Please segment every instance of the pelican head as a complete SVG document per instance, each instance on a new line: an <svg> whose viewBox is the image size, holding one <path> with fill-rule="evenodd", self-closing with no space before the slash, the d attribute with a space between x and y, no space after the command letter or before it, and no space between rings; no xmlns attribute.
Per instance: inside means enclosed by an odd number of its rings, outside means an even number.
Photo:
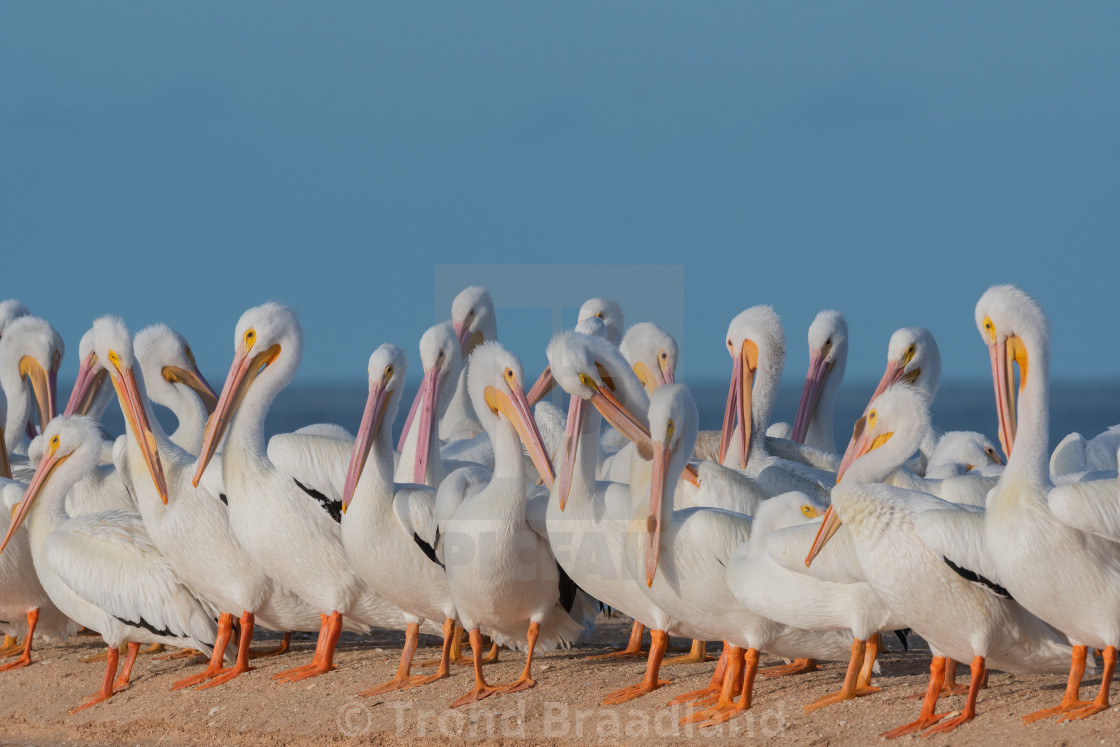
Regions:
<svg viewBox="0 0 1120 747"><path fill-rule="evenodd" d="M808 331L809 355L809 368L792 430L792 440L799 443L803 442L827 382L835 388L843 378L848 347L848 328L842 312L825 310L818 313Z"/></svg>
<svg viewBox="0 0 1120 747"><path fill-rule="evenodd" d="M881 482L903 465L918 448L930 422L928 395L913 387L898 384L873 399L867 412L856 421L852 436L837 473L838 485L846 478L849 483L868 483ZM807 567L842 524L842 520L830 505L806 561Z"/></svg>
<svg viewBox="0 0 1120 747"><path fill-rule="evenodd" d="M429 446L433 438L438 438L436 431L440 419L451 402L462 365L459 339L451 325L445 323L435 325L426 331L420 341L420 356L424 371L424 376L401 435L400 446L402 450L413 419L418 411L420 416L418 425L416 457L413 480L418 484L424 484L427 477L427 463ZM450 387L446 385L448 381L452 382Z"/></svg>
<svg viewBox="0 0 1120 747"><path fill-rule="evenodd" d="M234 341L234 358L216 408L208 420L201 453L192 483L197 487L203 473L251 387L263 385L257 382L267 382L267 389L274 394L287 385L298 367L302 354L302 330L295 311L272 301L247 310L240 318L235 328Z"/></svg>
<svg viewBox="0 0 1120 747"><path fill-rule="evenodd" d="M625 359L631 366L648 393L652 393L657 387L674 382L678 355L678 347L674 338L654 323L642 322L629 328L621 341L620 350Z"/></svg>
<svg viewBox="0 0 1120 747"><path fill-rule="evenodd" d="M460 345L462 357L466 358L482 342L496 339L497 333L496 314L492 298L489 292L482 286L471 286L461 291L453 300L451 314L452 327Z"/></svg>
<svg viewBox="0 0 1120 747"><path fill-rule="evenodd" d="M49 484L56 494L64 494L85 475L95 468L100 458L102 447L102 440L96 421L83 417L64 417L53 419L46 427L43 434L33 441L29 453L32 463L38 462L37 468L11 520L7 534L0 545L1 553L26 518L35 502Z"/></svg>
<svg viewBox="0 0 1120 747"><path fill-rule="evenodd" d="M342 512L346 511L350 503L374 441L384 433L388 444L388 434L396 415L403 389L407 364L407 357L402 349L392 344L382 344L371 354L368 365L369 392L345 480L342 502Z"/></svg>
<svg viewBox="0 0 1120 747"><path fill-rule="evenodd" d="M497 431L505 423L514 429L537 469L546 487L551 490L555 478L555 474L523 389L523 368L518 358L497 342L487 342L477 348L471 357L467 377L467 389L476 414L494 442ZM499 470L497 448L495 442L495 472Z"/></svg>
<svg viewBox="0 0 1120 747"><path fill-rule="evenodd" d="M640 452L644 450L646 458L651 457L648 432L644 421L649 401L640 382L619 350L602 337L572 332L562 332L554 337L547 349L549 366L557 382L571 397L565 431L560 450L561 462L557 485L561 511L565 508L570 491L577 452L585 418L584 402L590 401L609 423L637 444Z"/></svg>
<svg viewBox="0 0 1120 747"><path fill-rule="evenodd" d="M893 385L901 383L915 387L925 392L931 401L938 391L941 373L941 359L937 344L932 334L927 329L920 327L905 327L897 330L890 339L888 348L887 365L883 376L871 399L873 400Z"/></svg>
<svg viewBox="0 0 1120 747"><path fill-rule="evenodd" d="M926 476L931 478L955 475L970 471L979 467L994 467L1003 466L1004 462L996 448L988 438L981 433L970 431L951 431L942 435L929 457L929 461L926 470Z"/></svg>
<svg viewBox="0 0 1120 747"><path fill-rule="evenodd" d="M653 457L653 467L650 491L649 512L646 522L644 555L647 587L652 586L658 563L663 516L666 507L671 511L676 483L693 451L698 432L699 417L695 402L687 387L682 384L671 384L659 388L651 397L649 415Z"/></svg>
<svg viewBox="0 0 1120 747"><path fill-rule="evenodd" d="M79 371L63 414L67 416L76 415L89 416L98 421L113 394L103 386L108 372L99 359L94 348L95 333L91 327L81 338L78 349Z"/></svg>
<svg viewBox="0 0 1120 747"><path fill-rule="evenodd" d="M10 323L16 319L30 315L28 308L20 301L16 299L8 299L0 302L0 339L2 339L5 330Z"/></svg>
<svg viewBox="0 0 1120 747"><path fill-rule="evenodd" d="M14 398L14 393L21 390L26 392L27 402L34 401L37 412L40 432L57 413L57 376L65 348L60 335L49 323L39 317L23 316L7 324L0 339L0 380L9 396ZM16 412L15 401L8 404Z"/></svg>
<svg viewBox="0 0 1120 747"><path fill-rule="evenodd" d="M624 323L623 313L620 305L612 299L606 298L593 298L586 301L580 309L577 321L582 321L589 317L598 317L602 319L607 328L608 340L617 346L622 338Z"/></svg>
<svg viewBox="0 0 1120 747"><path fill-rule="evenodd" d="M181 384L198 395L208 415L216 408L218 396L199 370L191 349L185 338L164 324L158 323L146 327L136 334L134 341L135 356L143 373L145 382L150 389L159 386L169 393L175 384ZM155 397L156 401L168 401L170 397Z"/></svg>
<svg viewBox="0 0 1120 747"><path fill-rule="evenodd" d="M1029 295L1014 285L992 286L982 296L976 305L975 320L982 338L989 348L999 423L999 434L1004 453L1010 459L1017 429L1017 397L1027 386L1032 368L1038 370L1044 381L1047 374L1049 354L1049 328L1047 319L1040 305ZM1017 366L1019 377L1018 392L1015 385L1015 370Z"/></svg>
<svg viewBox="0 0 1120 747"><path fill-rule="evenodd" d="M779 317L770 306L761 305L752 307L742 312L731 321L726 338L726 345L733 362L733 370L723 423L719 459L723 463L730 445L736 420L739 424L740 468L746 468L752 437L752 416L769 419L770 411L754 413L753 395L755 379L760 368L764 371L769 386L775 384L784 366L784 332ZM772 407L772 391L768 396L767 408Z"/></svg>
<svg viewBox="0 0 1120 747"><path fill-rule="evenodd" d="M144 379L135 358L132 337L127 327L119 317L107 315L94 320L92 329L96 356L101 361L116 392L126 421L141 449L150 474L163 503L167 504L167 486L148 412Z"/></svg>

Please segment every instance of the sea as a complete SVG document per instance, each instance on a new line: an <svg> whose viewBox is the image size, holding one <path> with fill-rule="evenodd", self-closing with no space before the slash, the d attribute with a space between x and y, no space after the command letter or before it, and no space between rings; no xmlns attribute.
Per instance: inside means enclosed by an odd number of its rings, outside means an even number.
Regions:
<svg viewBox="0 0 1120 747"><path fill-rule="evenodd" d="M288 432L313 423L334 423L356 433L366 399L367 385L364 381L293 384L279 395L267 416L266 435ZM1051 450L1066 434L1077 431L1088 438L1120 422L1120 382L1058 381L1051 384L1051 419L1050 444ZM940 430L968 430L984 434L998 447L998 426L992 382L951 382L942 383L932 408L933 423ZM849 439L854 422L862 413L878 382L845 382L838 392L834 413L834 426L838 448L842 450ZM710 380L690 383L701 417L701 429L720 429L729 384L724 381ZM792 423L801 393L802 381L782 380L772 420ZM113 436L123 433L124 424L119 407L112 403L105 413L102 424ZM418 379L407 386L395 427L395 433L402 427L407 408L419 385ZM169 412L157 407L157 416L168 432L175 428L175 419ZM69 392L67 387L60 385L59 392Z"/></svg>

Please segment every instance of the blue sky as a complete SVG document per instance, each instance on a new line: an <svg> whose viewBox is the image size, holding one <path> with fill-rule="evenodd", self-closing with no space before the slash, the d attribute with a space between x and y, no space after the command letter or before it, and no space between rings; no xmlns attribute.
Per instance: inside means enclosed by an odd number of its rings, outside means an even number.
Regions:
<svg viewBox="0 0 1120 747"><path fill-rule="evenodd" d="M65 367L73 373L77 338L99 313L120 313L134 330L158 319L185 333L217 386L229 365L235 319L249 306L273 298L299 309L308 335L301 380L361 379L372 347L393 340L410 351L450 298L436 298L438 268L468 265L587 265L589 281L572 287L566 320L590 293L624 295L649 318L682 331L682 378L727 376L722 336L732 315L755 303L772 303L787 323L790 379L804 376L806 328L819 308L844 310L853 336L848 377L868 380L881 374L888 336L899 325L925 325L939 337L947 378L988 380L987 357L971 319L975 300L993 282L1018 282L1040 299L1052 317L1056 377L1116 379L1120 365L1113 329L1120 264L1120 3L644 2L566 3L44 3L0 3L0 297L18 296L57 326L72 347ZM501 308L500 334L533 371L541 364L553 316L547 309ZM647 266L680 268L679 290L643 290ZM543 273L527 280L555 296L560 281ZM507 298L526 295L504 279Z"/></svg>

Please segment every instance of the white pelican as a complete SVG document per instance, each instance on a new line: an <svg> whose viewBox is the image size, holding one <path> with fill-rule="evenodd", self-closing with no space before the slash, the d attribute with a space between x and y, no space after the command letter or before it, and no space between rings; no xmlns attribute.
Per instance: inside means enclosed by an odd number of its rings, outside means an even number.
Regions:
<svg viewBox="0 0 1120 747"><path fill-rule="evenodd" d="M450 324L442 323L429 328L420 339L421 362L424 368L424 376L416 397L418 418L413 428L406 422L406 430L402 430L399 447L400 456L394 480L434 487L439 485L449 471L445 466L440 451L438 425L454 394L453 382L457 382L462 364L459 342Z"/></svg>
<svg viewBox="0 0 1120 747"><path fill-rule="evenodd" d="M15 533L6 551L0 555L0 617L5 634L5 646L0 651L0 657L18 656L16 661L0 666L0 671L24 667L31 663L31 649L34 636L37 632L53 638L66 638L73 630L74 626L49 598L35 573L26 529ZM5 446L0 435L0 499L10 514L22 497L27 485L12 480ZM6 402L0 389L0 423L6 414ZM16 645L15 636L22 633L26 636L22 648Z"/></svg>
<svg viewBox="0 0 1120 747"><path fill-rule="evenodd" d="M1079 433L1069 433L1055 448L1050 459L1050 471L1052 478L1093 471L1115 471L1118 467L1117 451L1120 447L1120 425L1114 425L1091 439L1086 439Z"/></svg>
<svg viewBox="0 0 1120 747"><path fill-rule="evenodd" d="M989 347L1001 442L1009 459L997 486L988 494L987 511L979 531L972 521L963 537L944 536L946 557L970 561L975 553L960 555L969 536L978 530L986 547L979 570L1006 588L1022 605L1068 636L1074 645L1068 685L1060 705L1025 717L1028 722L1056 714L1065 719L1084 718L1109 708L1108 693L1114 671L1120 636L1120 552L1116 538L1086 532L1068 523L1068 512L1053 509L1048 500L1052 490L1048 461L1049 413L1049 326L1042 308L1027 294L1014 286L993 286L978 301L974 317L982 338ZM1099 693L1092 702L1079 701L1079 691L1089 646L1104 650L1104 671ZM1063 503L1063 492L1055 493L1056 504ZM1116 492L1105 500L1116 503ZM1015 366L1019 379L1016 393Z"/></svg>
<svg viewBox="0 0 1120 747"><path fill-rule="evenodd" d="M719 462L725 466L739 468L772 495L796 490L807 494L822 502L827 502L834 476L828 472L771 455L767 446L765 432L771 416L784 363L784 331L777 315L770 306L755 306L740 313L729 324L726 343L734 365L720 441Z"/></svg>
<svg viewBox="0 0 1120 747"><path fill-rule="evenodd" d="M621 306L614 300L607 298L593 298L586 301L580 308L577 319L576 330L591 333L588 329L579 329L582 322L597 318L603 322L606 338L612 345L619 346L623 335L624 318ZM530 406L534 406L551 391L555 384L550 368L546 367L529 390L528 399Z"/></svg>
<svg viewBox="0 0 1120 747"><path fill-rule="evenodd" d="M402 611L370 592L353 571L341 543L341 506L306 490L269 460L264 442L264 419L275 397L294 378L302 353L303 333L294 312L273 302L246 310L236 325L234 358L217 407L208 422L203 447L192 483L196 486L228 429L228 435L222 457L222 474L228 500L230 525L240 544L275 583L292 592L320 613L322 622L313 663L274 675L276 679L292 683L333 670L333 653L341 633L344 614L364 624L388 627L405 627Z"/></svg>
<svg viewBox="0 0 1120 747"><path fill-rule="evenodd" d="M396 677L389 681L359 694L370 696L402 688L426 684L448 676L454 623L456 615L443 565L436 553L440 535L435 520L435 490L423 486L394 484L393 475L392 428L404 385L407 361L403 351L395 345L383 344L373 352L368 362L369 394L346 476L342 501L342 540L351 563L373 591L402 608L406 625L406 639ZM438 671L429 677L410 677L411 662L417 646L420 626L426 620L443 624L444 645Z"/></svg>
<svg viewBox="0 0 1120 747"><path fill-rule="evenodd" d="M929 479L941 479L958 476L977 470L981 475L990 470L1001 468L1005 464L994 444L983 434L970 431L949 431L942 435L930 455L925 472L925 477Z"/></svg>
<svg viewBox="0 0 1120 747"><path fill-rule="evenodd" d="M118 510L71 518L65 514L64 500L67 489L97 464L101 449L101 437L94 422L82 417L60 417L51 422L34 444L30 455L39 465L6 535L1 553L26 518L34 567L48 595L61 611L76 622L102 634L110 649L102 688L75 712L110 698L115 688L126 686L141 641L192 647L209 653L216 632L211 610L178 579L164 558L150 542L138 515ZM121 676L114 682L121 644L128 642L128 655ZM150 451L151 479L162 485L159 457Z"/></svg>
<svg viewBox="0 0 1120 747"><path fill-rule="evenodd" d="M172 443L187 452L195 455L201 450L206 420L217 404L217 395L199 370L190 346L182 336L165 325L157 323L144 328L137 333L133 342L135 357L143 373L148 395L152 401L170 409L177 419L177 428L168 437Z"/></svg>
<svg viewBox="0 0 1120 747"><path fill-rule="evenodd" d="M830 453L836 452L833 418L835 395L843 379L848 351L848 330L845 318L841 312L833 310L825 310L818 313L808 330L809 366L793 425L789 436L790 440ZM774 425L768 429L768 435L781 435L772 432Z"/></svg>
<svg viewBox="0 0 1120 747"><path fill-rule="evenodd" d="M209 386L190 360L179 361L187 366L174 366L171 378L164 372L173 365L140 364L127 328L121 319L109 315L94 321L94 353L104 363L126 421L126 433L115 449L117 469L134 497L150 539L181 579L221 613L212 660L204 672L175 683L174 690L213 679L206 687L222 684L251 669L248 664L249 648L257 616L265 626L281 631L314 628L315 611L273 585L267 575L240 546L230 526L229 513L222 494L206 483L196 487L190 483L196 457L178 446L167 436L153 414L148 400L146 371L153 376L158 391L168 398L176 387L169 379L190 383L188 391L209 391ZM164 357L182 347L178 337L163 328L148 328L148 335L138 335L150 357L162 346ZM223 655L231 636L234 614L240 617L237 660L232 668L222 669ZM153 450L163 476L163 486L152 480L148 451ZM198 410L203 408L202 401L196 397Z"/></svg>
<svg viewBox="0 0 1120 747"><path fill-rule="evenodd" d="M451 323L454 332L459 341L462 360L467 361L470 355L479 344L497 339L497 320L493 301L489 292L483 286L470 286L459 293L452 302ZM472 438L483 432L471 406L466 386L466 365L462 365L453 396L439 424L439 433L441 440L448 441Z"/></svg>
<svg viewBox="0 0 1120 747"><path fill-rule="evenodd" d="M26 455L29 442L29 430L37 414L40 432L57 413L57 374L64 352L63 340L49 323L37 317L23 316L8 324L0 341L0 386L4 389L8 403L8 412L4 429L9 458ZM30 475L31 467L21 460L14 470L19 477L24 470Z"/></svg>
<svg viewBox="0 0 1120 747"><path fill-rule="evenodd" d="M523 376L520 361L498 343L485 343L472 353L467 385L473 406L494 445L495 467L490 481L474 494L468 494L459 469L440 485L436 506L438 522L442 529L447 579L456 611L469 633L475 668L475 688L455 701L454 707L479 700L497 692L515 692L534 686L531 673L533 654L538 644L546 650L562 642L573 640L584 626L570 615L579 593L574 584L561 573L547 541L544 527L532 527L527 522L527 482L536 480L527 473L521 450L522 442L549 489L553 481L553 472L522 387ZM481 666L482 646L480 629L485 627L496 642L527 650L526 666L520 678L507 686L490 687L484 679Z"/></svg>
<svg viewBox="0 0 1120 747"><path fill-rule="evenodd" d="M850 639L834 632L813 632L791 628L758 615L739 604L726 584L727 564L735 550L751 537L751 517L718 509L698 508L673 511L673 491L695 446L699 418L694 400L684 385L674 384L661 387L651 397L649 416L653 455L653 469L648 504L637 504L625 542L625 558L628 571L643 587L655 605L656 618L652 627L699 640L722 640L730 643L723 688L715 707L686 716L685 722L705 720L710 724L722 722L750 708L759 652L766 651L780 656L847 659ZM733 702L734 689L741 675L743 683L738 703ZM793 522L808 519L797 509Z"/></svg>
<svg viewBox="0 0 1120 747"><path fill-rule="evenodd" d="M880 482L899 467L920 444L921 432L903 432L906 421L912 421L914 408L929 407L924 396L909 386L888 390L873 401L866 415L857 422L828 511L806 559L809 563L842 525L847 526L865 577L890 610L929 643L934 657L925 701L918 720L884 734L891 738L929 727L945 716L934 713L944 680L946 657L972 665L968 701L959 716L932 727L935 732L947 732L975 717L975 702L989 667L1012 672L1060 672L1070 649L1051 628L1015 602L1003 588L972 561L987 554L981 532L972 522L983 522L981 511L959 507L924 493L897 488ZM968 558L944 548L938 534L954 534L955 544L968 547Z"/></svg>
<svg viewBox="0 0 1120 747"><path fill-rule="evenodd" d="M942 366L939 349L931 332L921 327L903 327L894 332L888 344L887 365L881 380L868 403L888 388L899 383L913 386L926 393L931 402L936 396L939 387L942 370ZM938 440L938 432L932 426L920 445L920 452L916 466L919 475L923 475L926 463Z"/></svg>

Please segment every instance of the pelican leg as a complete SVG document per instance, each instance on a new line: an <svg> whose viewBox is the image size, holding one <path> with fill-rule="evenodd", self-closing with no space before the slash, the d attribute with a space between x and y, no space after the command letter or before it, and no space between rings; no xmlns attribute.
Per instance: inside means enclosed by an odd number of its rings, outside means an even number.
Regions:
<svg viewBox="0 0 1120 747"><path fill-rule="evenodd" d="M228 669L223 669L209 682L200 686L196 689L204 689L221 685L253 669L249 664L250 648L255 622L255 614L243 611L240 621L240 626L237 657L234 666ZM219 648L216 642L214 652L218 665L222 663L222 658L229 635Z"/></svg>
<svg viewBox="0 0 1120 747"><path fill-rule="evenodd" d="M24 643L20 657L13 662L0 666L0 671L3 671L25 667L31 663L31 650L33 641L33 637L39 614L39 608L35 608L27 612L27 622L28 628Z"/></svg>
<svg viewBox="0 0 1120 747"><path fill-rule="evenodd" d="M723 649L719 658L711 680L708 686L699 690L688 692L678 696L669 701L668 705L672 706L688 702L697 701L697 705L711 705L720 694L729 656L730 643L724 642Z"/></svg>
<svg viewBox="0 0 1120 747"><path fill-rule="evenodd" d="M632 625L630 638L627 646L623 649L605 654L589 656L587 660L627 658L637 658L642 655L641 646L641 639L645 626L636 620L634 620Z"/></svg>
<svg viewBox="0 0 1120 747"><path fill-rule="evenodd" d="M499 692L506 694L523 691L535 686L535 681L531 679L531 667L539 634L539 622L530 622L527 634L527 655L525 667L520 677L514 682L507 685L498 686Z"/></svg>
<svg viewBox="0 0 1120 747"><path fill-rule="evenodd" d="M640 683L608 694L600 705L616 705L633 699L653 691L672 682L658 679L659 671L668 644L669 636L664 630L651 630L651 644L647 661L647 667L645 675Z"/></svg>
<svg viewBox="0 0 1120 747"><path fill-rule="evenodd" d="M701 727L718 725L734 718L752 707L753 697L753 687L758 670L759 652L756 648L748 648L743 657L744 663L741 680L742 684L738 702L727 703L723 708L712 708L708 720L700 724Z"/></svg>
<svg viewBox="0 0 1120 747"><path fill-rule="evenodd" d="M401 689L408 689L428 684L450 676L450 656L455 625L453 618L446 618L443 627L443 643L439 665L437 672L426 677L414 678L415 681Z"/></svg>
<svg viewBox="0 0 1120 747"><path fill-rule="evenodd" d="M1024 723L1029 724L1039 720L1075 711L1090 705L1090 702L1079 700L1080 684L1084 674L1088 650L1086 646L1074 646L1067 686L1061 702L1058 706L1037 711L1023 717Z"/></svg>
<svg viewBox="0 0 1120 747"><path fill-rule="evenodd" d="M115 647L108 648L106 659L106 667L101 690L89 697L83 705L69 711L71 715L76 713L96 704L104 701L111 697L113 693L113 685L119 659L119 649Z"/></svg>
<svg viewBox="0 0 1120 747"><path fill-rule="evenodd" d="M891 730L880 735L888 739L906 735L927 728L944 718L947 714L935 715L936 705L941 693L945 678L946 657L933 657L930 668L930 679L919 718L911 723Z"/></svg>
<svg viewBox="0 0 1120 747"><path fill-rule="evenodd" d="M131 672L137 656L140 650L140 644L135 642L129 642L127 645L127 652L125 661L119 676L113 684L114 692L119 691L128 687L130 683Z"/></svg>
<svg viewBox="0 0 1120 747"><path fill-rule="evenodd" d="M318 666L322 655L322 651L328 636L327 632L328 628L328 616L321 613L321 626L316 641L316 646L312 661L310 664L298 666L273 675L272 679L282 679L309 670Z"/></svg>
<svg viewBox="0 0 1120 747"><path fill-rule="evenodd" d="M18 644L18 640L15 636L5 635L3 644L0 648L0 658L8 658L19 655L24 648Z"/></svg>
<svg viewBox="0 0 1120 747"><path fill-rule="evenodd" d="M742 675L743 665L743 650L737 646L731 645L725 648L726 654L726 664L723 677L720 684L720 691L715 704L708 708L701 708L682 718L680 724L685 724L705 721L718 712L733 705L735 693L740 687L739 679Z"/></svg>
<svg viewBox="0 0 1120 747"><path fill-rule="evenodd" d="M496 642L492 642L489 650L482 658L480 663L484 665L498 662L498 657L499 647ZM474 663L473 654L471 660L461 656L456 663L462 666L472 666ZM483 641L480 641L480 645L485 645ZM474 645L473 642L471 645L473 650Z"/></svg>
<svg viewBox="0 0 1120 747"><path fill-rule="evenodd" d="M290 649L290 644L292 635L291 631L286 631L283 636L282 640L276 648L259 652L250 650L249 655L249 659L258 658L267 658L281 655L287 653Z"/></svg>
<svg viewBox="0 0 1120 747"><path fill-rule="evenodd" d="M826 706L853 699L858 696L857 687L857 682L865 654L866 642L859 639L852 639L850 659L843 684L838 693L827 695L804 707L804 712L808 713Z"/></svg>
<svg viewBox="0 0 1120 747"><path fill-rule="evenodd" d="M863 658L863 665L856 683L856 695L859 696L872 694L881 691L880 687L871 685L871 680L874 665L881 641L880 634L875 632L867 641Z"/></svg>
<svg viewBox="0 0 1120 747"><path fill-rule="evenodd" d="M478 629L469 631L470 642L474 661L475 683L474 689L457 699L450 707L453 708L481 700L498 692L498 689L487 685L482 671L482 646L481 635Z"/></svg>
<svg viewBox="0 0 1120 747"><path fill-rule="evenodd" d="M1117 655L1117 648L1109 645L1103 652L1103 662L1104 666L1100 688L1097 698L1093 702L1082 708L1066 713L1059 721L1082 719L1103 711L1110 707L1109 696L1109 691L1115 670Z"/></svg>
<svg viewBox="0 0 1120 747"><path fill-rule="evenodd" d="M693 640L691 646L690 652L684 655L667 659L662 662L662 666L672 666L684 664L702 663L712 660L712 657L707 656L706 649L706 642L697 640Z"/></svg>
<svg viewBox="0 0 1120 747"><path fill-rule="evenodd" d="M357 694L361 696L368 697L403 688L409 685L419 684L424 678L410 676L411 663L419 641L419 623L407 623L406 637L396 675L393 679Z"/></svg>
<svg viewBox="0 0 1120 747"><path fill-rule="evenodd" d="M769 678L784 676L788 676L818 671L820 668L815 659L799 658L789 664L771 667L761 670L760 673Z"/></svg>
<svg viewBox="0 0 1120 747"><path fill-rule="evenodd" d="M943 722L929 729L924 736L939 733L946 733L975 718L975 704L984 680L986 671L985 659L981 656L975 656L970 667L970 681L968 697L964 708L958 716Z"/></svg>
<svg viewBox="0 0 1120 747"><path fill-rule="evenodd" d="M326 621L326 639L322 646L321 651L317 646L317 653L320 657L317 663L313 658L312 666L302 671L281 677L273 677L282 682L290 683L300 681L332 671L335 667L333 660L334 651L341 634L342 622L341 612L333 611ZM324 636L321 631L320 636Z"/></svg>
<svg viewBox="0 0 1120 747"><path fill-rule="evenodd" d="M232 629L232 614L223 612L219 618L219 627L210 661L205 671L176 682L171 689L173 691L192 686L213 678L222 672L222 666L223 654L230 637Z"/></svg>

